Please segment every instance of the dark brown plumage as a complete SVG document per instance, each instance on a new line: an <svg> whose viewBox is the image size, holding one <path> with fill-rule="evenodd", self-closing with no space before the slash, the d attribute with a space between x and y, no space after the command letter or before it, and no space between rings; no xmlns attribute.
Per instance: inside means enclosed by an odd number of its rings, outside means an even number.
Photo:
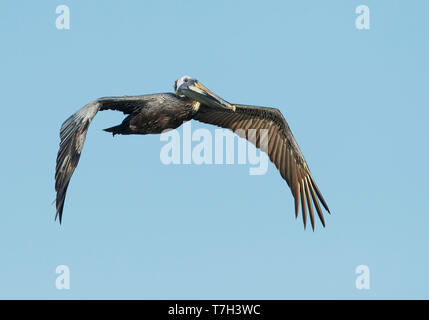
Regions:
<svg viewBox="0 0 429 320"><path fill-rule="evenodd" d="M115 110L122 111L127 116L120 125L104 130L116 134L143 134L160 133L164 130L177 128L184 122L192 119L232 130L240 136L249 140L258 148L266 146L262 150L266 152L290 188L295 201L295 215L298 216L300 201L305 228L307 219L307 208L313 230L315 228L313 204L323 227L325 223L319 200L329 213L328 207L311 174L307 164L296 142L286 121L278 109L243 105L235 105L235 111L214 107L201 103L197 109L192 106L196 102L186 97L181 97L171 93L165 93L130 97L118 97L102 98L89 103L65 121L62 125L60 135L61 139L60 148L58 153L55 179L56 199L56 214L61 222L66 192L72 175L78 163L88 128L90 123L98 111L109 110ZM261 135L261 129L267 130L267 136Z"/></svg>
<svg viewBox="0 0 429 320"><path fill-rule="evenodd" d="M298 216L299 206L299 199L301 199L304 226L306 226L307 213L306 209L307 205L313 230L314 228L314 217L312 205L312 199L323 226L326 226L318 199L329 213L328 207L311 174L307 164L284 117L278 109L272 108L242 105L236 105L236 111L221 109L212 110L214 109L202 106L199 111L194 115L193 119L225 128L231 129L242 137L247 139L254 144L257 148L261 147L261 130L264 129L268 130L268 143L265 143L268 147L265 151L268 155L279 171L282 177L288 184L295 199L295 210L296 216ZM249 139L249 132L251 129L255 130L256 137ZM262 141L263 146L266 141Z"/></svg>
<svg viewBox="0 0 429 320"><path fill-rule="evenodd" d="M78 163L84 143L89 125L98 111L109 110L116 110L128 115L120 125L106 129L106 131L116 134L141 134L160 133L165 129L173 129L178 127L185 121L190 120L194 112L191 106L192 102L185 98L180 98L173 94L169 93L138 96L126 97L111 97L101 98L91 102L79 110L65 121L62 126L60 132L60 148L57 156L57 160L55 180L56 180L55 189L57 193L56 200L56 218L58 216L61 224L64 203L67 189L72 175Z"/></svg>

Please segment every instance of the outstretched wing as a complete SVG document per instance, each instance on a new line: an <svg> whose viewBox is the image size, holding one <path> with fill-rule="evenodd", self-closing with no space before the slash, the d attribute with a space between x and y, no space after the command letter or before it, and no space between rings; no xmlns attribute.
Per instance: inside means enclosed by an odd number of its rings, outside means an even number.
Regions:
<svg viewBox="0 0 429 320"><path fill-rule="evenodd" d="M100 103L96 100L86 105L71 116L63 123L60 132L60 137L61 139L59 151L57 155L57 159L55 179L56 180L55 189L57 193L56 198L56 214L55 219L59 216L60 224L62 219L62 214L66 193L70 179L78 163L84 143L89 125L100 108Z"/></svg>
<svg viewBox="0 0 429 320"><path fill-rule="evenodd" d="M287 123L279 109L262 107L242 105L236 105L236 111L220 108L212 108L201 104L199 111L194 117L194 119L205 123L211 124L230 129L243 138L245 138L251 142L257 147L266 152L279 171L284 180L286 181L290 188L295 201L295 210L296 218L298 215L300 202L301 202L304 227L306 226L307 216L307 206L309 213L312 227L314 231L314 223L313 202L323 226L325 226L323 214L319 202L319 200L329 213L328 207L311 174L308 166L299 148ZM266 130L264 135L263 129Z"/></svg>
<svg viewBox="0 0 429 320"><path fill-rule="evenodd" d="M60 224L61 222L64 203L68 186L72 175L78 163L85 140L88 128L95 115L101 110L116 110L121 111L125 114L130 114L137 111L145 106L147 102L152 100L158 95L143 95L145 96L119 97L107 97L92 101L79 110L65 121L62 125L60 132L60 136L61 140L56 162L55 189L57 193L56 198L56 214L55 218L59 217Z"/></svg>

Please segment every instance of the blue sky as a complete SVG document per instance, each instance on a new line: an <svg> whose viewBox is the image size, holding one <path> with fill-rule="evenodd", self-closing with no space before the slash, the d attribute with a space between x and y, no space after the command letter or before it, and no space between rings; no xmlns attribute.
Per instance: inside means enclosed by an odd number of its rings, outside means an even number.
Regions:
<svg viewBox="0 0 429 320"><path fill-rule="evenodd" d="M61 1L1 1L0 6L0 82L2 102L1 156L0 298L77 299L101 298L136 299L306 299L367 299L428 298L429 259L427 252L429 215L426 203L429 153L427 147L429 48L427 37L429 4L421 1L368 0L354 1ZM325 218L328 227L303 230L301 218L295 222L291 192L271 163L265 176L250 176L245 165L202 165L164 166L158 157L163 144L157 136L112 136L100 130L121 122L122 113L100 112L91 125L81 160L70 185L61 227L54 220L54 172L61 123L79 108L99 96L132 95L172 91L173 81L185 74L194 76L230 102L278 107L284 114L333 213ZM55 8L62 4L70 6L70 30L57 30ZM370 30L355 29L356 7L363 4L370 8ZM357 290L355 269L359 264L370 267L370 290ZM56 266L67 265L70 269L70 290L56 290ZM195 128L208 126L192 123Z"/></svg>

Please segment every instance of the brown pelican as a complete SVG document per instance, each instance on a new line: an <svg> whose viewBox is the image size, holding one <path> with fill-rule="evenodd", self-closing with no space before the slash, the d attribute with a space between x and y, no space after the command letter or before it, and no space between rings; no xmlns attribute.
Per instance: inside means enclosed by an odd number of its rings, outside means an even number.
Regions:
<svg viewBox="0 0 429 320"><path fill-rule="evenodd" d="M288 184L295 201L295 215L298 216L300 202L305 229L307 218L307 207L313 231L314 229L314 218L313 203L323 227L325 223L319 200L329 213L328 207L311 174L308 166L300 150L284 117L278 109L265 107L231 104L209 90L197 80L186 75L175 82L174 93L151 94L139 96L105 97L90 102L66 120L62 125L60 132L60 146L57 158L55 179L56 201L56 215L61 223L64 203L67 189L72 175L78 163L82 150L89 125L98 111L109 110L115 110L123 112L127 116L121 124L104 130L113 134L157 134L167 129L174 129L178 127L184 122L192 119L232 130L253 143L258 148L265 144L264 150L279 171L282 177ZM253 129L256 133L256 137L252 140L249 133ZM260 133L263 128L267 134L263 138Z"/></svg>

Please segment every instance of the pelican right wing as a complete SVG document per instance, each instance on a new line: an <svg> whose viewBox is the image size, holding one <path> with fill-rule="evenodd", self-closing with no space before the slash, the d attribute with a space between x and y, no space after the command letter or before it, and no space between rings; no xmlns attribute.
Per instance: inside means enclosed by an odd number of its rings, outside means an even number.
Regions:
<svg viewBox="0 0 429 320"><path fill-rule="evenodd" d="M328 207L311 174L309 168L287 123L279 109L264 107L241 105L236 104L236 111L220 108L211 108L202 104L198 112L194 115L194 119L202 122L211 124L230 129L241 137L248 140L263 151L266 152L279 171L283 179L286 181L290 188L295 201L295 213L298 217L299 206L301 201L303 222L305 228L307 219L306 207L308 207L312 228L314 229L314 217L312 203L313 202L323 226L325 226L323 215L319 204L319 200L329 213ZM267 135L260 135L265 128ZM253 135L249 134L252 129L256 133Z"/></svg>

